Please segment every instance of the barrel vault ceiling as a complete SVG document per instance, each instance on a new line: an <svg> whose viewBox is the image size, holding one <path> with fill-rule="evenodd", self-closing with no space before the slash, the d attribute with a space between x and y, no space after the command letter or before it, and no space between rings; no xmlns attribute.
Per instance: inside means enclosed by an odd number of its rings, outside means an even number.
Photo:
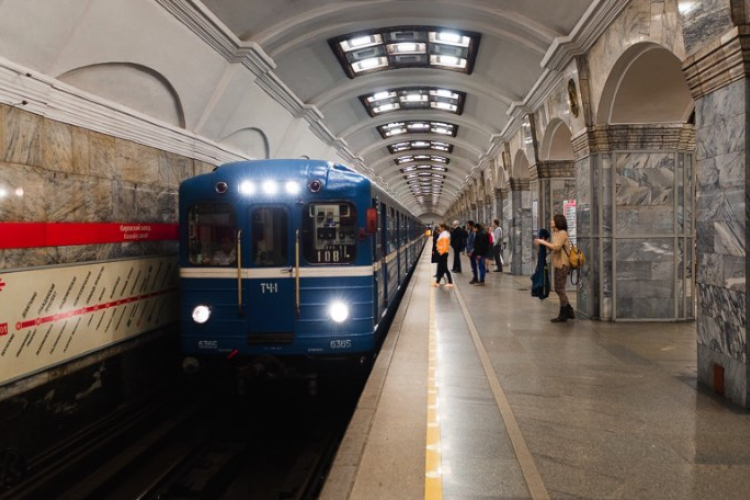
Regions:
<svg viewBox="0 0 750 500"><path fill-rule="evenodd" d="M542 60L556 40L567 37L597 0L361 0L357 1L291 0L202 0L206 7L242 41L256 43L275 61L275 74L303 102L320 110L326 125L360 159L371 175L417 214L432 213L441 214L453 205L474 172L494 156L511 116L507 113L513 104L522 102L543 73ZM342 61L360 63L356 70L345 70ZM443 125L453 125L453 133L446 134ZM471 47L466 47L464 35L471 36ZM372 101L369 112L366 106L368 96Z"/></svg>

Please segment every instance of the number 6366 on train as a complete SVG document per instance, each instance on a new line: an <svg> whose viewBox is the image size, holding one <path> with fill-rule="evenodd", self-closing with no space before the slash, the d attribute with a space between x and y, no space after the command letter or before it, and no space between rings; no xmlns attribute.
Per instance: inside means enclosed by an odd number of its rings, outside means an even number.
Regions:
<svg viewBox="0 0 750 500"><path fill-rule="evenodd" d="M179 195L180 233L180 328L184 370L194 371L210 362L231 363L247 374L288 377L307 376L332 363L346 361L367 366L377 352L389 318L424 245L423 225L405 208L367 178L346 167L326 161L298 159L246 161L227 164L181 183Z"/></svg>

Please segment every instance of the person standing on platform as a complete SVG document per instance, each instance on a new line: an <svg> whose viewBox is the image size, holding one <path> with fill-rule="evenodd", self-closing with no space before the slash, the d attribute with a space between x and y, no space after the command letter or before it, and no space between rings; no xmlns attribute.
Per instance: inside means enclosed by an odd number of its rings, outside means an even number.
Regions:
<svg viewBox="0 0 750 500"><path fill-rule="evenodd" d="M499 224L499 219L495 218L493 221L492 229L493 243L493 247L492 251L496 267L495 272L503 272L502 251L502 229Z"/></svg>
<svg viewBox="0 0 750 500"><path fill-rule="evenodd" d="M444 275L448 282L445 286L449 287L453 287L452 275L448 269L448 259L451 242L451 235L446 224L441 224L439 227L440 233L438 237L436 246L439 257L438 258L436 282L432 286L439 286Z"/></svg>
<svg viewBox="0 0 750 500"><path fill-rule="evenodd" d="M431 263L436 264L439 262L439 255L437 251L437 241L439 236L440 230L440 225L433 224L432 229L432 248ZM437 267L433 276L433 277L437 277Z"/></svg>
<svg viewBox="0 0 750 500"><path fill-rule="evenodd" d="M552 235L551 242L538 238L534 240L534 245L543 245L551 250L551 260L554 271L554 289L560 300L560 309L558 317L551 319L552 322L565 322L569 319L574 319L575 315L566 293L566 284L570 269L569 259L568 255L571 244L567 231L567 221L564 215L560 214L556 214L551 221Z"/></svg>
<svg viewBox="0 0 750 500"><path fill-rule="evenodd" d="M474 284L478 282L477 271L477 266L473 255L474 249L475 233L474 222L470 219L467 223L467 229L466 252L469 259L470 264L472 272L472 279L468 284Z"/></svg>
<svg viewBox="0 0 750 500"><path fill-rule="evenodd" d="M479 278L475 285L485 286L486 266L486 259L488 255L491 255L490 235L481 224L476 224L475 228L476 236L475 234L473 258L476 262Z"/></svg>
<svg viewBox="0 0 750 500"><path fill-rule="evenodd" d="M453 257L453 263L451 271L457 273L461 273L462 271L460 255L466 248L466 241L467 233L460 225L458 220L454 220L453 225L453 229L451 233L451 246L454 252Z"/></svg>

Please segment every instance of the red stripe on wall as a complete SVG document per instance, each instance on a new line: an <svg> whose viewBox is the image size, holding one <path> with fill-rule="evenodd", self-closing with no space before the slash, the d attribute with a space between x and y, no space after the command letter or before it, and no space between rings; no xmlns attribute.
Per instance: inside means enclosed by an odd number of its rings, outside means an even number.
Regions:
<svg viewBox="0 0 750 500"><path fill-rule="evenodd" d="M10 249L78 245L164 240L178 240L178 224L142 223L48 223L0 222L0 249Z"/></svg>

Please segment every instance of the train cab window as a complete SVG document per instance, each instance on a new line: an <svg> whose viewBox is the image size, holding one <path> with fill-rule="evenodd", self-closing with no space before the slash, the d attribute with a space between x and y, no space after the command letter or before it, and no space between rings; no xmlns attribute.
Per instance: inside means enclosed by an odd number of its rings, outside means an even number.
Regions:
<svg viewBox="0 0 750 500"><path fill-rule="evenodd" d="M213 266L227 266L236 264L236 219L233 207L227 204L219 203L194 204L188 211L188 259L191 264Z"/></svg>
<svg viewBox="0 0 750 500"><path fill-rule="evenodd" d="M324 203L309 204L303 209L302 224L302 241L304 256L309 263L316 264L347 264L354 261L356 254L356 245L358 233L356 213L354 205L350 203L340 203L330 202Z"/></svg>
<svg viewBox="0 0 750 500"><path fill-rule="evenodd" d="M288 249L289 245L288 218L287 208L282 207L264 207L253 209L251 217L252 225L251 229L252 255L253 262L256 266L273 267L288 265Z"/></svg>

